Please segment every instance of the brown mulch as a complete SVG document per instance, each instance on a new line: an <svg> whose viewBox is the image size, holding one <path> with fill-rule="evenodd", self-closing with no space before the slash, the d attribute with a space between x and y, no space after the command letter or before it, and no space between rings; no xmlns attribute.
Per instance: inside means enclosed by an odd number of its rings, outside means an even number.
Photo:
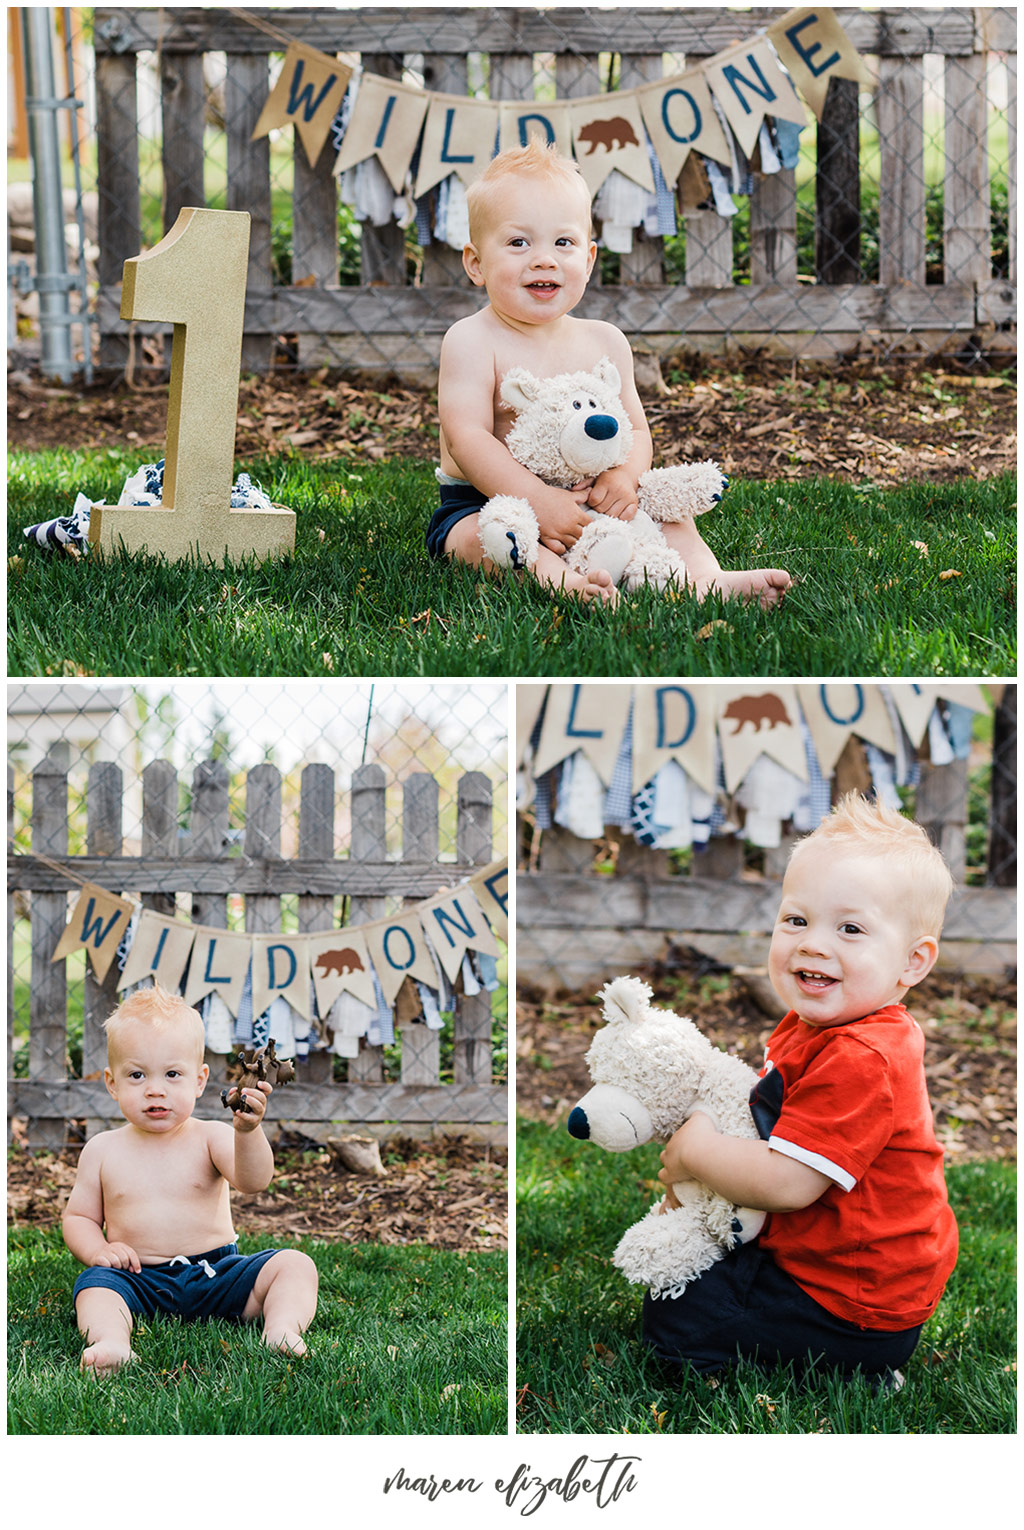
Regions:
<svg viewBox="0 0 1024 1530"><path fill-rule="evenodd" d="M279 1239L308 1236L334 1241L392 1244L426 1243L441 1249L478 1252L507 1249L507 1154L502 1150L457 1136L424 1142L399 1137L381 1146L386 1178L346 1172L325 1148L280 1147L276 1154L275 1177L269 1189L255 1196L232 1196L235 1224L240 1232ZM70 1148L59 1154L15 1150L8 1155L8 1224L50 1226L58 1223L74 1181L78 1150Z"/></svg>
<svg viewBox="0 0 1024 1530"><path fill-rule="evenodd" d="M750 478L796 479L817 476L884 483L909 479L942 483L965 477L985 478L1016 467L1016 387L1005 375L866 363L795 366L765 359L737 367L698 361L681 381L670 371L663 389L648 388L645 400L659 462L714 456L727 472ZM243 378L239 392L236 456L242 458L293 451L316 461L345 456L372 461L396 455L431 460L437 455L436 393L425 388L349 380L323 372ZM77 388L51 387L24 371L8 376L8 441L11 448L130 449L164 451L167 387L129 387L124 381Z"/></svg>
<svg viewBox="0 0 1024 1530"><path fill-rule="evenodd" d="M1016 984L1007 978L950 978L934 974L908 994L907 1007L921 1025L926 1036L925 1067L938 1139L952 1163L981 1158L1016 1159ZM563 1129L570 1108L591 1086L583 1055L601 1022L600 1005L592 995L562 996L553 1000L525 989L518 998L516 1030L516 1102L518 1113ZM695 953L675 950L666 965L644 974L654 989L656 1004L689 1015L714 1044L743 1058L751 1067L760 1068L764 1046L778 1017L768 1015L753 994L764 986L722 970L710 971Z"/></svg>

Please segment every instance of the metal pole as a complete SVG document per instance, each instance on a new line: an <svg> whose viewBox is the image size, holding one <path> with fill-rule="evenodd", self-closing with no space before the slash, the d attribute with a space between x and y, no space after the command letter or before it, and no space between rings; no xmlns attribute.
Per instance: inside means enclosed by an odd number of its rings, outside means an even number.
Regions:
<svg viewBox="0 0 1024 1530"><path fill-rule="evenodd" d="M26 102L33 175L33 196L36 252L36 287L39 297L42 368L44 375L70 382L74 371L71 350L71 320L65 246L63 201L57 112L63 102L56 98L53 61L53 21L51 9L25 6L21 11L26 68Z"/></svg>

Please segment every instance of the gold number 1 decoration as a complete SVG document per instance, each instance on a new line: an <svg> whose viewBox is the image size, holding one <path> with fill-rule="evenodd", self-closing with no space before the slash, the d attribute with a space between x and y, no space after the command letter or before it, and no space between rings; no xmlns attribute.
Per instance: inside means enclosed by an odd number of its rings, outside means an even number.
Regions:
<svg viewBox="0 0 1024 1530"><path fill-rule="evenodd" d="M218 563L252 557L262 560L293 551L296 515L285 507L230 509L250 222L248 212L183 207L173 227L154 248L124 262L121 317L129 320L170 322L174 325L162 505L151 507L93 504L90 519L90 542L105 552L149 552L175 560L193 558Z"/></svg>

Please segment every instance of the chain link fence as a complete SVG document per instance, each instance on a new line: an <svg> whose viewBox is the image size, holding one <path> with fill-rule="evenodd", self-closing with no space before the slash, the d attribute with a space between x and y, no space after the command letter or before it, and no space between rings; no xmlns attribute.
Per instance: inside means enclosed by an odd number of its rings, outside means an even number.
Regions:
<svg viewBox="0 0 1024 1530"><path fill-rule="evenodd" d="M99 331L97 357L104 367L162 374L170 360L166 326L132 327L118 317L123 260L153 246L185 205L243 208L252 214L244 363L248 370L332 367L433 380L441 336L479 297L461 271L464 230L446 182L415 201L407 188L396 198L376 175L334 174L341 123L313 166L291 126L251 139L290 40L341 55L363 70L419 88L478 100L568 101L601 92L628 91L705 61L784 13L779 8L98 8L62 12L85 205L78 236L68 160L70 259L85 261L89 316ZM837 13L869 71L870 87L832 79L821 122L809 115L797 149L781 157L777 134L721 168L693 153L659 205L623 214L603 187L595 206L601 257L581 312L617 322L641 353L664 365L690 351L814 359L846 354L927 354L945 348L976 357L1014 352L1016 241L1016 13L1010 9L848 10ZM17 340L34 335L30 227L12 225L11 196L25 208L27 174L16 111L9 124L9 226L12 226Z"/></svg>
<svg viewBox="0 0 1024 1530"><path fill-rule="evenodd" d="M30 1118L35 1141L62 1142L66 1117L101 1115L103 1087L88 1083L103 1066L102 1021L117 1001L118 964L99 979L81 949L54 967L49 960L84 881L131 896L163 917L229 932L303 935L399 918L409 907L503 856L507 842L507 702L505 686L483 684L202 682L8 685L10 953L9 1018L10 1074L23 1092L11 1104ZM441 990L439 1005L411 983L342 1036L340 1015L305 1028L293 1015L291 1054L300 1058L299 1087L285 1098L307 1134L333 1119L357 1120L375 1132L429 1129L441 1122L500 1138L507 1050L507 972L503 944L487 975L463 971ZM217 1042L206 1014L210 1052L224 1055L242 1038L222 1014Z"/></svg>

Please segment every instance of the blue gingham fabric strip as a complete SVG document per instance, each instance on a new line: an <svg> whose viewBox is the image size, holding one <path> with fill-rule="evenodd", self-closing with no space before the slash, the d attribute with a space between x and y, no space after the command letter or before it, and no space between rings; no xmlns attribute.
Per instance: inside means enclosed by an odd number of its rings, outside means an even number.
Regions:
<svg viewBox="0 0 1024 1530"><path fill-rule="evenodd" d="M632 759L633 707L631 702L618 753L607 791L604 808L604 819L607 824L626 827L630 824L632 813Z"/></svg>
<svg viewBox="0 0 1024 1530"><path fill-rule="evenodd" d="M376 1016L370 1023L368 1031L368 1042L373 1045L386 1045L394 1042L394 1018L392 1009L386 1000L378 978L375 971L372 976L377 1006Z"/></svg>
<svg viewBox="0 0 1024 1530"><path fill-rule="evenodd" d="M645 141L654 183L653 218L645 221L645 230L649 235L672 236L678 232L675 196L665 179L658 156L649 136L645 134Z"/></svg>

